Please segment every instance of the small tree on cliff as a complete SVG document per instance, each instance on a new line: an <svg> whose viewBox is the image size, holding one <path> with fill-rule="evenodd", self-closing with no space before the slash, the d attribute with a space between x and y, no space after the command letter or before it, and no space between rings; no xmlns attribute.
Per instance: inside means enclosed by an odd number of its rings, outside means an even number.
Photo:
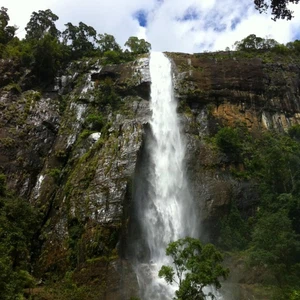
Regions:
<svg viewBox="0 0 300 300"><path fill-rule="evenodd" d="M207 286L213 286L218 290L221 286L219 278L227 278L229 271L228 269L222 267L221 263L223 260L221 253L211 244L204 245L197 239L187 237L170 243L166 250L166 254L172 258L174 266L162 266L159 272L159 276L165 279L168 284L177 284L179 288L176 292L176 297L173 299L182 300L204 300L206 296L214 297L214 295L210 292L207 296L203 290Z"/></svg>
<svg viewBox="0 0 300 300"><path fill-rule="evenodd" d="M149 53L151 49L151 44L143 39L140 39L136 37L131 36L126 42L124 45L124 46L128 47L133 54L138 54Z"/></svg>

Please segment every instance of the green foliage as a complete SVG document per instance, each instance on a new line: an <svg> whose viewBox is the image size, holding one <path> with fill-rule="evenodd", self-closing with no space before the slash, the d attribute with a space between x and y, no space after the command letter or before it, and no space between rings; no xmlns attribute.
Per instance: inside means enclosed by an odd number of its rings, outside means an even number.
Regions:
<svg viewBox="0 0 300 300"><path fill-rule="evenodd" d="M58 282L52 283L54 282L47 282L44 288L39 291L38 295L35 295L34 298L36 300L42 300L46 299L57 300L74 300L93 299L97 299L98 293L95 293L95 287L91 287L83 285L81 286L75 282L73 272L67 272L64 277Z"/></svg>
<svg viewBox="0 0 300 300"><path fill-rule="evenodd" d="M236 50L245 51L251 51L255 50L262 49L266 50L271 49L277 46L278 46L278 42L273 39L266 39L259 37L258 38L255 34L251 34L245 38L241 41L239 42L235 42L235 46Z"/></svg>
<svg viewBox="0 0 300 300"><path fill-rule="evenodd" d="M12 59L20 63L21 65L28 66L33 62L33 53L32 44L25 40L20 41L18 38L14 38L8 43L3 51L2 56L5 59Z"/></svg>
<svg viewBox="0 0 300 300"><path fill-rule="evenodd" d="M266 62L271 62L275 61L280 56L286 58L290 56L297 58L299 54L300 50L300 40L295 40L294 42L290 42L285 45L279 43L273 39L264 38L258 37L252 34L245 38L240 41L235 42L234 46L237 51L234 55L242 54L243 57L260 57Z"/></svg>
<svg viewBox="0 0 300 300"><path fill-rule="evenodd" d="M60 32L57 29L54 22L58 20L58 16L53 13L50 9L46 9L48 10L40 10L37 12L33 12L31 16L30 20L25 28L26 32L26 39L29 40L38 40L42 39L45 35L46 34L52 36L53 38L57 38L60 36Z"/></svg>
<svg viewBox="0 0 300 300"><path fill-rule="evenodd" d="M110 52L110 51L114 52L118 52L120 53L122 51L120 46L119 45L116 41L114 37L114 36L105 33L103 34L99 34L98 37L97 44L99 45L99 49L101 53Z"/></svg>
<svg viewBox="0 0 300 300"><path fill-rule="evenodd" d="M18 94L22 93L22 89L21 88L18 84L14 83L12 83L4 87L4 90L9 91L16 93L20 93Z"/></svg>
<svg viewBox="0 0 300 300"><path fill-rule="evenodd" d="M63 60L67 59L68 54L67 50L58 40L58 39L47 33L41 38L33 45L33 51L34 63L33 70L38 80L43 81L53 80L54 77L62 65Z"/></svg>
<svg viewBox="0 0 300 300"><path fill-rule="evenodd" d="M274 213L265 212L260 216L253 232L252 237L251 259L254 264L267 265L273 272L280 285L287 279L287 275L291 275L292 266L297 262L297 257L300 257L300 244L299 235L295 233L292 227L292 222L288 216L288 212L284 209L281 209Z"/></svg>
<svg viewBox="0 0 300 300"><path fill-rule="evenodd" d="M83 225L81 224L77 218L72 218L68 223L68 227L69 237L68 242L70 254L69 255L70 263L72 267L76 267L78 265L80 257L79 258L80 250L80 240L82 235L84 231Z"/></svg>
<svg viewBox="0 0 300 300"><path fill-rule="evenodd" d="M22 297L24 287L31 287L34 281L30 274L28 273L30 260L30 256L32 252L31 245L32 238L39 223L39 213L24 200L10 196L6 192L6 188L2 188L2 192L0 198L0 266L1 270L0 281L1 299L7 300L16 299L20 299L17 297Z"/></svg>
<svg viewBox="0 0 300 300"><path fill-rule="evenodd" d="M166 255L171 256L174 267L170 266L162 266L159 272L159 276L165 279L170 284L177 283L179 288L176 292L176 297L173 299L184 300L199 299L199 300L203 299L207 296L203 290L207 286L212 285L218 290L221 286L219 279L222 278L224 279L228 277L229 270L222 267L221 263L223 260L221 253L211 244L204 245L197 239L187 237L170 243L166 250Z"/></svg>
<svg viewBox="0 0 300 300"><path fill-rule="evenodd" d="M238 159L240 155L241 151L241 140L238 132L237 129L236 129L229 127L225 127L221 129L220 129L215 136L216 143L220 150L229 156L234 159Z"/></svg>
<svg viewBox="0 0 300 300"><path fill-rule="evenodd" d="M103 108L108 105L109 105L114 109L116 109L120 106L121 100L115 90L113 80L109 77L107 77L107 78L99 83L98 87L95 91L95 101L99 106Z"/></svg>
<svg viewBox="0 0 300 300"><path fill-rule="evenodd" d="M61 174L61 170L60 170L56 168L52 168L54 169L49 169L47 174L53 178L55 182L58 182Z"/></svg>
<svg viewBox="0 0 300 300"><path fill-rule="evenodd" d="M0 174L0 196L4 196L6 192L6 176L4 174Z"/></svg>
<svg viewBox="0 0 300 300"><path fill-rule="evenodd" d="M122 54L121 52L109 50L103 53L104 60L104 64L118 64L122 62Z"/></svg>
<svg viewBox="0 0 300 300"><path fill-rule="evenodd" d="M284 45L282 44L278 44L276 45L272 48L272 52L276 53L277 54L285 55L289 53L290 52L288 48Z"/></svg>
<svg viewBox="0 0 300 300"><path fill-rule="evenodd" d="M290 294L290 298L288 299L293 300L299 300L300 298L300 290L296 290L292 291L292 293Z"/></svg>
<svg viewBox="0 0 300 300"><path fill-rule="evenodd" d="M219 242L222 247L227 250L241 250L246 248L249 242L250 238L249 234L250 230L246 220L243 220L234 202L231 207L230 212L227 216L223 218L222 222L221 227Z"/></svg>
<svg viewBox="0 0 300 300"><path fill-rule="evenodd" d="M70 61L79 59L85 57L100 57L101 64L117 64L134 60L137 54L149 52L150 44L144 40L140 40L135 37L131 37L128 41L128 47L132 49L131 53L127 49L123 51L113 36L105 33L99 34L97 40L97 32L93 27L81 22L76 26L69 22L65 25L66 27L62 34L57 29L55 23L59 18L50 9L33 12L29 21L26 27L26 39L20 40L14 36L17 27L7 26L9 19L6 8L2 7L0 11L0 58L13 60L16 65L30 70L34 76L31 80L42 86L51 82L60 70L64 69ZM20 74L17 71L14 80L17 83L20 78ZM96 42L99 48L94 47ZM112 103L112 99L106 101ZM62 41L59 40L62 35Z"/></svg>
<svg viewBox="0 0 300 300"><path fill-rule="evenodd" d="M89 26L80 21L78 26L76 26L69 22L69 23L65 24L66 28L62 34L64 44L68 46L71 51L71 55L72 59L76 59L80 58L84 56L93 56L95 48L93 43L96 41L96 36L97 34L95 29L91 26Z"/></svg>
<svg viewBox="0 0 300 300"><path fill-rule="evenodd" d="M85 139L93 133L95 131L93 131L89 129L84 129L80 134L78 138L78 140L79 142Z"/></svg>
<svg viewBox="0 0 300 300"><path fill-rule="evenodd" d="M132 53L137 54L149 53L151 49L151 44L143 39L140 39L136 37L131 36L126 42L126 43L123 45L128 47Z"/></svg>
<svg viewBox="0 0 300 300"><path fill-rule="evenodd" d="M87 116L85 120L85 123L84 126L93 131L101 131L102 128L104 124L103 116L99 113L100 114L91 114Z"/></svg>
<svg viewBox="0 0 300 300"><path fill-rule="evenodd" d="M293 17L293 13L294 12L289 9L288 8L288 4L293 3L297 3L300 1L298 0L272 0L268 1L264 0L256 0L254 1L255 7L260 13L268 11L270 9L271 13L273 16L272 20L276 21L278 19L284 19L291 20Z"/></svg>
<svg viewBox="0 0 300 300"><path fill-rule="evenodd" d="M7 12L8 10L7 8L3 7L1 7L0 12L0 44L6 44L11 40L12 40L14 36L17 29L17 27L13 26L8 26L8 23L10 19Z"/></svg>
<svg viewBox="0 0 300 300"><path fill-rule="evenodd" d="M300 141L300 125L296 124L298 125L295 125L289 128L288 131L289 136L299 141Z"/></svg>
<svg viewBox="0 0 300 300"><path fill-rule="evenodd" d="M255 151L252 156L251 160L246 161L246 167L258 177L263 180L263 185L271 194L278 193L289 193L294 190L295 192L299 189L298 182L300 173L298 172L300 165L299 155L300 153L300 144L289 137L276 134L265 134L262 139L256 141L256 147L260 149L260 151Z"/></svg>
<svg viewBox="0 0 300 300"><path fill-rule="evenodd" d="M295 42L288 42L286 45L287 48L297 53L299 53L300 51L300 41L298 40L293 41Z"/></svg>
<svg viewBox="0 0 300 300"><path fill-rule="evenodd" d="M248 134L240 134L244 131L239 128L219 131L215 140L222 151L230 153L233 149L238 148L239 163L243 165L244 178L250 179L258 183L258 190L260 197L259 207L257 207L257 213L247 220L242 219L236 207L232 207L227 217L223 219L220 232L220 245L228 250L247 250L253 265L259 265L261 269L265 269L275 278L282 289L299 289L300 239L300 161L299 125L290 128L288 134L269 132L263 133L255 138Z"/></svg>

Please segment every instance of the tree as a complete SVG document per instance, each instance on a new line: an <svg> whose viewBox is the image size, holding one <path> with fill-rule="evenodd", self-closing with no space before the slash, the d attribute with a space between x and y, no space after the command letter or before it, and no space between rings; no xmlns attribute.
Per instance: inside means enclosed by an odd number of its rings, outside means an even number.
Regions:
<svg viewBox="0 0 300 300"><path fill-rule="evenodd" d="M224 127L219 130L215 136L216 143L220 150L227 155L232 158L238 160L240 157L241 152L242 148L241 139L238 130L230 127Z"/></svg>
<svg viewBox="0 0 300 300"><path fill-rule="evenodd" d="M119 45L116 41L114 36L109 34L103 33L105 34L100 34L98 35L99 39L98 38L97 43L99 46L99 50L103 53L110 51L122 52L121 48Z"/></svg>
<svg viewBox="0 0 300 300"><path fill-rule="evenodd" d="M79 23L79 26L76 26L69 22L70 23L64 24L67 28L63 31L62 35L64 44L69 46L72 52L73 58L77 59L81 57L91 55L95 49L94 44L96 37L97 33L95 29L91 26L89 26L82 22Z"/></svg>
<svg viewBox="0 0 300 300"><path fill-rule="evenodd" d="M270 7L271 9L271 13L274 17L271 19L275 21L278 19L284 19L291 20L293 16L293 11L289 10L287 6L289 5L287 4L293 3L298 4L299 0L268 0L270 1L264 0L254 0L255 8L261 13L267 11Z"/></svg>
<svg viewBox="0 0 300 300"><path fill-rule="evenodd" d="M29 274L30 259L33 252L32 241L34 235L40 222L40 213L35 209L25 200L12 196L11 194L4 185L5 178L2 173L0 177L2 192L0 195L0 267L1 271L0 278L0 286L1 294L0 299L6 300L17 299L23 299L23 289L29 285L33 278Z"/></svg>
<svg viewBox="0 0 300 300"><path fill-rule="evenodd" d="M10 19L7 12L8 10L7 8L3 7L1 7L0 14L0 43L5 44L12 40L14 36L17 29L17 27L15 26L8 26L8 23Z"/></svg>
<svg viewBox="0 0 300 300"><path fill-rule="evenodd" d="M135 54L139 54L148 53L151 49L151 44L143 39L141 39L131 36L124 45L125 46L127 46L130 50L132 52Z"/></svg>
<svg viewBox="0 0 300 300"><path fill-rule="evenodd" d="M290 42L286 44L286 47L291 50L299 53L300 51L300 40L295 40L294 42Z"/></svg>
<svg viewBox="0 0 300 300"><path fill-rule="evenodd" d="M275 277L281 285L285 275L291 275L292 265L299 262L300 244L299 237L294 231L292 227L292 221L289 219L287 210L282 209L274 213L265 213L261 215L256 225L252 235L251 261L257 265L267 266L272 270Z"/></svg>
<svg viewBox="0 0 300 300"><path fill-rule="evenodd" d="M176 292L176 300L190 300L195 299L200 300L204 300L207 295L213 297L212 293L206 295L203 289L208 286L213 286L218 289L221 287L219 279L221 277L225 279L229 275L229 270L222 267L221 263L223 260L221 253L211 244L204 245L197 239L187 237L170 243L166 249L166 254L172 258L174 267L170 266L162 266L159 272L159 276L165 279L169 285L170 284L177 283L179 288Z"/></svg>
<svg viewBox="0 0 300 300"><path fill-rule="evenodd" d="M68 56L68 52L66 50L65 46L59 42L59 40L47 33L43 38L36 42L33 47L33 55L34 59L33 66L33 72L36 76L39 81L43 82L47 81L51 81Z"/></svg>
<svg viewBox="0 0 300 300"><path fill-rule="evenodd" d="M26 32L26 39L31 40L38 40L44 37L45 34L47 33L56 38L60 37L60 32L56 27L54 22L58 20L59 19L57 15L53 13L50 9L46 9L48 10L39 10L37 14L37 12L33 12L31 16L30 20L25 28Z"/></svg>
<svg viewBox="0 0 300 300"><path fill-rule="evenodd" d="M272 39L258 37L254 34L251 34L245 38L241 41L238 41L234 43L236 50L245 51L250 51L259 49L263 49L268 50L273 48L279 45L279 44L276 40Z"/></svg>

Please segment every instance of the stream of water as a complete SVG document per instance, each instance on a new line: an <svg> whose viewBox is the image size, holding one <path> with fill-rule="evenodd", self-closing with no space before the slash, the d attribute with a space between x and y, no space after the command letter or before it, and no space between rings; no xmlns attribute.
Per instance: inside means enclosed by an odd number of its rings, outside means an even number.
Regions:
<svg viewBox="0 0 300 300"><path fill-rule="evenodd" d="M189 213L191 209L191 203L184 170L185 145L180 130L180 126L176 110L177 104L173 95L173 90L171 64L168 58L162 53L152 52L150 59L151 91L151 101L150 105L152 110L151 129L153 137L149 146L150 159L152 168L148 179L151 186L152 191L143 206L143 209L139 212L142 226L142 235L145 240L149 255L149 263L139 264L138 271L138 275L144 300L168 300L173 298L175 287L166 284L163 279L158 278L158 272L161 266L165 264L170 264L169 258L166 257L165 250L169 242L177 240L188 235L193 236L194 225L193 216Z"/></svg>

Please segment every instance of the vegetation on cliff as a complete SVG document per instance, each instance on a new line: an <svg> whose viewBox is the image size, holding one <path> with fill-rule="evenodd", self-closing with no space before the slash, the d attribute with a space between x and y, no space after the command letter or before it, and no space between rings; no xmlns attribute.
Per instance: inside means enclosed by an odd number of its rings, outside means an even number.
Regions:
<svg viewBox="0 0 300 300"><path fill-rule="evenodd" d="M283 289L277 299L288 299L295 291L299 292L300 241L300 154L299 125L292 126L287 134L272 132L260 133L254 137L244 128L238 125L236 128L228 127L221 128L214 137L215 142L220 151L230 157L231 164L230 171L235 177L241 180L255 180L258 184L261 201L252 216L242 218L237 208L236 203L232 201L230 213L222 220L219 243L226 251L243 250L249 258L250 265L258 267L274 277L273 283Z"/></svg>
<svg viewBox="0 0 300 300"><path fill-rule="evenodd" d="M159 276L165 279L168 284L174 284L178 285L178 290L175 292L176 296L174 299L183 300L188 300L197 299L202 300L207 299L208 296L214 299L214 292L205 293L204 289L210 286L218 290L221 286L220 279L226 279L230 270L223 267L222 264L223 258L220 252L211 244L203 245L200 240L193 238L187 237L170 243L169 244L166 249L166 255L171 257L173 266L162 266L159 272Z"/></svg>
<svg viewBox="0 0 300 300"><path fill-rule="evenodd" d="M38 210L33 207L28 203L16 195L12 194L7 188L5 184L5 176L0 173L0 266L1 270L0 281L0 288L1 294L0 298L4 300L16 299L23 296L24 288L33 287L35 283L34 279L30 273L30 262L35 242L35 234L40 222L40 215Z"/></svg>
<svg viewBox="0 0 300 300"><path fill-rule="evenodd" d="M18 37L15 37L16 27L8 26L9 16L6 8L2 7L0 11L0 58L12 60L23 68L27 68L31 70L35 80L39 84L52 82L58 71L65 67L71 61L80 59L84 57L97 57L101 59L101 64L117 64L134 60L139 54L148 53L152 45L143 39L139 39L131 36L125 44L129 49L123 50L112 35L106 34L98 34L94 28L82 22L77 25L70 23L65 24L65 29L62 33L57 29L55 23L60 18L49 9L33 12L29 21L25 29L26 33L25 39L20 40ZM20 78L16 78L16 82Z"/></svg>

